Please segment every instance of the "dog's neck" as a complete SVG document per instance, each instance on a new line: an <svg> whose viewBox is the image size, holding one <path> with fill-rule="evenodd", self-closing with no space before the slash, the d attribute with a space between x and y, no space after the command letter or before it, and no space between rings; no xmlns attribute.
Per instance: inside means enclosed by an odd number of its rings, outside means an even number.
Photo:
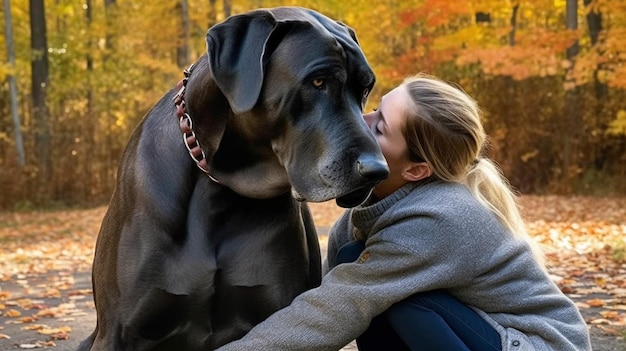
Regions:
<svg viewBox="0 0 626 351"><path fill-rule="evenodd" d="M225 186L244 196L256 198L268 198L277 196L289 191L291 187L284 168L273 152L269 141L266 149L256 143L253 151L248 149L248 140L255 139L263 145L264 136L261 130L250 131L242 121L254 120L254 116L235 116L228 106L227 102L211 78L204 57L183 72L185 76L179 83L178 92L174 98L174 103L184 141L191 158L197 166L215 182Z"/></svg>
<svg viewBox="0 0 626 351"><path fill-rule="evenodd" d="M184 143L190 156L200 170L207 174L210 179L217 183L220 183L210 173L206 155L193 129L193 120L187 111L185 99L184 95L191 72L194 66L194 63L183 71L184 75L183 79L179 81L177 85L178 91L173 100L176 110L176 116L179 120L179 124L183 137Z"/></svg>

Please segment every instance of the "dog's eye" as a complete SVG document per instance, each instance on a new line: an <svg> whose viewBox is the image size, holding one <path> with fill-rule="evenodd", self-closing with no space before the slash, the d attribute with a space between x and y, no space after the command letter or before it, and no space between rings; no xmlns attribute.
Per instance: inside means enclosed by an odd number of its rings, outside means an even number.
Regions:
<svg viewBox="0 0 626 351"><path fill-rule="evenodd" d="M325 80L320 78L316 79L315 78L312 82L313 86L318 89L323 89L325 85Z"/></svg>
<svg viewBox="0 0 626 351"><path fill-rule="evenodd" d="M363 94L363 99L366 99L368 97L369 93L369 89L365 88L367 89L364 89Z"/></svg>

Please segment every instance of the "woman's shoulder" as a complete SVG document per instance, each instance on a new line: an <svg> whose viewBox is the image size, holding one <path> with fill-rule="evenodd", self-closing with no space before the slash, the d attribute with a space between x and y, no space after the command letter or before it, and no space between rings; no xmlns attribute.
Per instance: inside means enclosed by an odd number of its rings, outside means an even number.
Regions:
<svg viewBox="0 0 626 351"><path fill-rule="evenodd" d="M472 196L468 188L464 185L460 183L439 181L435 180L423 184L413 189L426 194L437 194L440 196L448 198L453 197L455 198L462 197Z"/></svg>
<svg viewBox="0 0 626 351"><path fill-rule="evenodd" d="M480 204L466 186L462 184L449 182L437 181L431 181L431 182L416 186L406 197L403 205L416 205L420 207L445 208L449 207L456 208L462 208L467 207L471 208Z"/></svg>
<svg viewBox="0 0 626 351"><path fill-rule="evenodd" d="M402 216L423 216L430 217L438 222L446 222L451 224L455 223L462 222L464 227L472 224L476 225L495 224L497 220L490 211L477 200L465 185L457 183L434 181L416 187L392 209L391 213Z"/></svg>

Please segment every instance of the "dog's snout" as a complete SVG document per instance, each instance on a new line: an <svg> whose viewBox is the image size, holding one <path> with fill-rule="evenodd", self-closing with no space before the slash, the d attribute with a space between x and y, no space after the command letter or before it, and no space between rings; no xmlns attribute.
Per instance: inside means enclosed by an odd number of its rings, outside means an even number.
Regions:
<svg viewBox="0 0 626 351"><path fill-rule="evenodd" d="M388 166L385 161L379 158L372 155L362 155L357 161L358 167L358 171L361 177L362 177L369 181L380 181L386 178L389 174L389 170Z"/></svg>

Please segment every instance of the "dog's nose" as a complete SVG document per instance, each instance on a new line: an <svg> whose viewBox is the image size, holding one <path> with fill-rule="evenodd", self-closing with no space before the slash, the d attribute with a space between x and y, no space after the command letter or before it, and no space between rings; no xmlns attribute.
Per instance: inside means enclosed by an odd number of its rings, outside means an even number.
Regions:
<svg viewBox="0 0 626 351"><path fill-rule="evenodd" d="M383 159L376 157L372 155L362 155L357 161L358 167L358 171L361 176L369 181L379 181L385 179L389 174L389 169L387 163Z"/></svg>

